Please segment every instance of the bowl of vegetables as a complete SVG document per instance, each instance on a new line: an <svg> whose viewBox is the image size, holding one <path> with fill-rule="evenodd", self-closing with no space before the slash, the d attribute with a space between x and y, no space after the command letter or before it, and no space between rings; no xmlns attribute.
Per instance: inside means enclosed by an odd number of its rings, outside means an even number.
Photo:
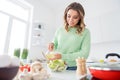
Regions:
<svg viewBox="0 0 120 80"><path fill-rule="evenodd" d="M54 51L52 52L48 52L50 53L46 54L46 58L48 62L48 64L47 64L49 69L52 71L56 72L60 72L66 70L66 65L64 60L62 60L62 56L60 54L62 53Z"/></svg>
<svg viewBox="0 0 120 80"><path fill-rule="evenodd" d="M57 60L50 60L48 64L48 68L52 71L57 72L61 72L67 69L65 68L67 67L64 60L60 59L55 59Z"/></svg>

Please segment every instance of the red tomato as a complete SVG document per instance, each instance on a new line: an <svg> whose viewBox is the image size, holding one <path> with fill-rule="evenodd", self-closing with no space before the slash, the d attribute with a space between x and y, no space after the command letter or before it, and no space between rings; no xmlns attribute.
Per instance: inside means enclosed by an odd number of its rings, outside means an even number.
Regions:
<svg viewBox="0 0 120 80"><path fill-rule="evenodd" d="M20 71L22 71L23 73L24 69L25 69L29 70L27 71L30 72L30 66L27 64L23 66L20 66Z"/></svg>
<svg viewBox="0 0 120 80"><path fill-rule="evenodd" d="M30 65L27 64L25 67L29 70L27 71L30 72Z"/></svg>
<svg viewBox="0 0 120 80"><path fill-rule="evenodd" d="M20 66L19 68L21 72L22 71L23 73L24 67L24 66Z"/></svg>

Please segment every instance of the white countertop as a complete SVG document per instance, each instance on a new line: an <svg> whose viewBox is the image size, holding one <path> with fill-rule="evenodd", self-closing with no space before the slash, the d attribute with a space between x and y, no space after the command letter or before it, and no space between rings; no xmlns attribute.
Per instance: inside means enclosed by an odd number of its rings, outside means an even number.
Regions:
<svg viewBox="0 0 120 80"><path fill-rule="evenodd" d="M76 80L76 78L77 80L75 71L66 71L68 70L61 72L51 72L51 75L50 80Z"/></svg>
<svg viewBox="0 0 120 80"><path fill-rule="evenodd" d="M47 64L42 65L45 66L43 67L47 69L49 74L50 74L50 78L47 80L81 80L77 78L79 77L76 76L76 70L67 70L60 72L54 72L49 69L46 65ZM90 80L91 78L90 72L89 71L87 67L87 78ZM81 75L80 78L82 77Z"/></svg>
<svg viewBox="0 0 120 80"><path fill-rule="evenodd" d="M49 79L47 80L81 80L79 79L78 79L76 75L76 71L68 70L66 70L62 72L52 72L50 73L51 75ZM91 79L89 78L91 78L90 74L87 74L87 78Z"/></svg>
<svg viewBox="0 0 120 80"><path fill-rule="evenodd" d="M47 71L49 75L50 73L50 75L49 79L46 80L79 80L82 79L80 78L84 76L80 76L79 75L79 79L78 76L76 74L76 70L65 70L61 72L54 72L49 69L46 65L46 64L47 63L43 64L43 66ZM92 76L91 76L89 71L87 67L87 75L86 75L88 80L92 80L91 79ZM17 77L13 80L18 80Z"/></svg>

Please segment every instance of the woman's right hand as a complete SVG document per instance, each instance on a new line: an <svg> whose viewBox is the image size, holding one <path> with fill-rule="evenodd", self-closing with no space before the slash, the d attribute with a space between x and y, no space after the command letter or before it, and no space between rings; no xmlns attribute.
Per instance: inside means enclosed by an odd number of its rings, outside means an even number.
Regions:
<svg viewBox="0 0 120 80"><path fill-rule="evenodd" d="M48 48L49 51L53 51L54 47L54 43L49 43Z"/></svg>
<svg viewBox="0 0 120 80"><path fill-rule="evenodd" d="M54 60L63 58L62 57L62 55L58 53L53 54L53 57L49 58L49 60Z"/></svg>

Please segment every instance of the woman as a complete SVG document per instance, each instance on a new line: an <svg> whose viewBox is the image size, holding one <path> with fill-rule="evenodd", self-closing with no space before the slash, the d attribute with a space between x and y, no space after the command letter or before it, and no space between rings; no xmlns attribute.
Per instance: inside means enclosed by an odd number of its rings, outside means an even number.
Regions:
<svg viewBox="0 0 120 80"><path fill-rule="evenodd" d="M75 59L79 57L83 57L87 59L89 54L90 46L90 34L89 30L85 27L84 18L85 13L83 8L81 4L76 2L74 2L69 5L68 6L65 10L64 15L64 23L65 23L64 27L61 27L56 31L55 36L52 43L50 43L48 47L49 51L53 51L54 50L59 52L62 54L55 54L54 57L55 55L54 59L58 59L62 57L63 61L64 59L67 65L68 65L68 69L76 69L76 64Z"/></svg>

